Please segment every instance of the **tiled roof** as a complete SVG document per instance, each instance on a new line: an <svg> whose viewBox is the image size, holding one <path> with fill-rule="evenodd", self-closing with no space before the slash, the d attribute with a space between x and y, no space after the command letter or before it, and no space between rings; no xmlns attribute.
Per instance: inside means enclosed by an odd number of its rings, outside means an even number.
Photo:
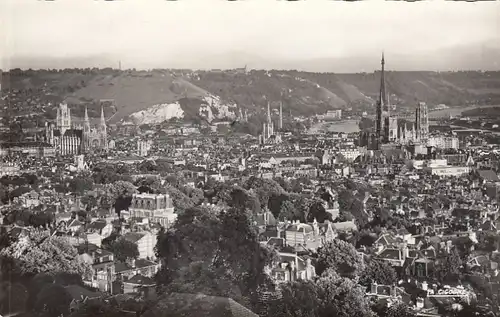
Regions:
<svg viewBox="0 0 500 317"><path fill-rule="evenodd" d="M123 237L127 240L134 243L138 241L144 237L146 235L143 233L131 232L127 232Z"/></svg>
<svg viewBox="0 0 500 317"><path fill-rule="evenodd" d="M303 230L307 233L314 231L311 225L300 223L302 224L294 225L293 225L287 228L286 231L298 231L302 232Z"/></svg>
<svg viewBox="0 0 500 317"><path fill-rule="evenodd" d="M402 252L398 249L387 248L381 252L378 256L380 258L386 259L399 260L402 258L401 253Z"/></svg>
<svg viewBox="0 0 500 317"><path fill-rule="evenodd" d="M157 263L143 259L137 259L135 262L135 268L132 268L129 264L122 262L116 262L115 265L115 272L117 273L121 273L127 271L144 268L147 267L158 265Z"/></svg>
<svg viewBox="0 0 500 317"><path fill-rule="evenodd" d="M167 295L159 300L155 306L142 315L144 317L186 317L190 316L203 317L257 317L259 316L232 299L225 297L210 296L199 294L173 293Z"/></svg>
<svg viewBox="0 0 500 317"><path fill-rule="evenodd" d="M95 230L97 231L101 230L105 228L107 224L106 221L102 220L97 220L89 224L89 225L87 229L91 230Z"/></svg>
<svg viewBox="0 0 500 317"><path fill-rule="evenodd" d="M354 221L344 221L346 222L333 223L332 225L335 230L342 231L353 230L357 230L357 227Z"/></svg>
<svg viewBox="0 0 500 317"><path fill-rule="evenodd" d="M496 182L500 181L500 180L497 174L492 170L479 170L478 173L480 177L488 181Z"/></svg>
<svg viewBox="0 0 500 317"><path fill-rule="evenodd" d="M65 131L64 136L67 137L73 137L82 138L83 134L83 130L71 129L69 129ZM61 136L61 130L55 129L53 132L55 137Z"/></svg>
<svg viewBox="0 0 500 317"><path fill-rule="evenodd" d="M136 274L131 278L126 281L122 282L124 283L142 285L154 285L155 283L156 282L152 279L148 277L138 274Z"/></svg>
<svg viewBox="0 0 500 317"><path fill-rule="evenodd" d="M426 249L424 250L420 250L420 254L424 257L431 258L436 258L436 251L432 249Z"/></svg>

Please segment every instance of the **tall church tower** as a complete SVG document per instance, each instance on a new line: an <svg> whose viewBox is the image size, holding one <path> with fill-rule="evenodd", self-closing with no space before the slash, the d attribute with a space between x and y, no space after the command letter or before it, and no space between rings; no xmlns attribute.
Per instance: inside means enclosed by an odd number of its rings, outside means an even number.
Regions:
<svg viewBox="0 0 500 317"><path fill-rule="evenodd" d="M382 52L381 67L381 76L380 83L379 96L377 101L376 116L377 114L376 123L376 129L377 149L379 145L387 142L388 134L388 125L389 109L387 101L386 89L385 84L385 76L384 72L385 62L384 55Z"/></svg>
<svg viewBox="0 0 500 317"><path fill-rule="evenodd" d="M283 93L281 93L280 107L279 112L279 126L280 132L283 128Z"/></svg>
<svg viewBox="0 0 500 317"><path fill-rule="evenodd" d="M390 110L391 106L388 97L386 88L385 73L385 60L384 55L382 52L381 67L381 73L379 95L377 102L376 115L376 142L377 142L376 146L379 150L381 144L384 144L397 141L398 129L397 116L391 116Z"/></svg>
<svg viewBox="0 0 500 317"><path fill-rule="evenodd" d="M87 151L90 147L90 123L88 115L88 110L86 106L85 111L85 113L83 126L82 145L82 149L83 151Z"/></svg>
<svg viewBox="0 0 500 317"><path fill-rule="evenodd" d="M71 129L71 117L70 110L67 105L68 104L62 103L58 107L57 111L56 120L56 128L60 130L63 136L67 129L68 130Z"/></svg>
<svg viewBox="0 0 500 317"><path fill-rule="evenodd" d="M416 138L420 141L426 141L428 137L429 131L428 113L428 109L427 105L423 102L419 102L416 109L416 118L415 122L416 134Z"/></svg>
<svg viewBox="0 0 500 317"><path fill-rule="evenodd" d="M271 115L270 104L268 100L267 107L267 127L268 133L267 138L269 138L274 134L272 120Z"/></svg>
<svg viewBox="0 0 500 317"><path fill-rule="evenodd" d="M107 150L107 136L106 121L104 115L103 107L101 105L101 114L100 123L98 128L100 143L100 147Z"/></svg>

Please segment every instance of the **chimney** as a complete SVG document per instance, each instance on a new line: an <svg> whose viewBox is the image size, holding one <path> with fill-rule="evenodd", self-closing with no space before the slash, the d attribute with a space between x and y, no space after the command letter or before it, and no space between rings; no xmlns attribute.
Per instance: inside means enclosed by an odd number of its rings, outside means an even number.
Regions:
<svg viewBox="0 0 500 317"><path fill-rule="evenodd" d="M391 292L390 296L392 297L396 297L396 286L394 285L392 285L390 291Z"/></svg>
<svg viewBox="0 0 500 317"><path fill-rule="evenodd" d="M290 263L290 269L291 277L291 281L293 281L297 280L297 273L295 265L295 263L296 262L292 261Z"/></svg>
<svg viewBox="0 0 500 317"><path fill-rule="evenodd" d="M424 308L424 300L421 298L417 298L416 305L417 308L419 309Z"/></svg>
<svg viewBox="0 0 500 317"><path fill-rule="evenodd" d="M403 259L406 259L409 255L409 251L406 241L403 245Z"/></svg>
<svg viewBox="0 0 500 317"><path fill-rule="evenodd" d="M426 281L423 281L421 285L422 290L424 291L428 291L428 285Z"/></svg>
<svg viewBox="0 0 500 317"><path fill-rule="evenodd" d="M135 263L135 259L131 258L128 258L126 262L127 262L127 263L131 268L135 268L136 267Z"/></svg>

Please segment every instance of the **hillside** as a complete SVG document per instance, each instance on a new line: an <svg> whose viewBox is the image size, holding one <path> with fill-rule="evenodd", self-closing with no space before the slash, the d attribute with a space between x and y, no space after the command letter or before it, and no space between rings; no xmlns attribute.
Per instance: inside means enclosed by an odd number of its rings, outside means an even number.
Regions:
<svg viewBox="0 0 500 317"><path fill-rule="evenodd" d="M140 123L160 121L175 117L203 117L208 120L230 118L241 108L248 109L249 114L256 113L263 114L268 100L275 109L283 99L284 114L309 115L336 108L373 109L379 87L379 73L340 74L291 71L274 71L254 70L249 72L223 71L155 70L150 72L125 70L95 69L68 69L61 71L25 71L15 70L2 76L2 89L8 106L17 111L32 111L31 106L46 111L37 105L51 102L50 109L60 96L73 107L75 115L83 115L83 105L89 105L90 116L98 116L101 100L112 100L104 111L110 122L130 120ZM442 104L461 107L470 104L480 104L491 105L500 104L500 72L391 72L386 73L388 91L391 96L391 103L399 105L399 109L414 108L416 98L432 106Z"/></svg>
<svg viewBox="0 0 500 317"><path fill-rule="evenodd" d="M378 95L380 84L380 73L341 74L300 72L296 71L252 71L246 74L217 73L213 72L201 72L189 77L190 82L211 92L236 101L237 104L248 105L256 104L265 105L265 100L261 97L264 93L272 102L280 99L280 91L284 90L289 92L284 99L284 107L290 109L295 113L306 114L319 113L329 109L350 107L359 108L372 108ZM500 104L500 72L386 72L387 87L391 99L391 103L396 104L401 108L414 108L416 99L425 102L432 106L443 104L450 106L464 106L468 104Z"/></svg>

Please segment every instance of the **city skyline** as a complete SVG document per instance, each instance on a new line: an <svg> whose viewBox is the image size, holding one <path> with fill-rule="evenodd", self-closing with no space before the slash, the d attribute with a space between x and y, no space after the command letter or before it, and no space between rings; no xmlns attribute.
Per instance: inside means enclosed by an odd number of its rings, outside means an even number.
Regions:
<svg viewBox="0 0 500 317"><path fill-rule="evenodd" d="M500 35L500 2L473 3L429 1L415 3L378 1L349 3L332 1L272 2L259 0L231 2L193 0L189 1L140 3L136 0L112 2L67 0L50 2L22 0L8 0L1 3L0 17L7 27L1 35L0 69L17 68L118 67L120 60L124 68L186 68L201 69L242 67L272 69L292 69L316 71L357 72L378 70L380 52L385 51L388 70L466 70L471 69L498 70L500 65Z"/></svg>

